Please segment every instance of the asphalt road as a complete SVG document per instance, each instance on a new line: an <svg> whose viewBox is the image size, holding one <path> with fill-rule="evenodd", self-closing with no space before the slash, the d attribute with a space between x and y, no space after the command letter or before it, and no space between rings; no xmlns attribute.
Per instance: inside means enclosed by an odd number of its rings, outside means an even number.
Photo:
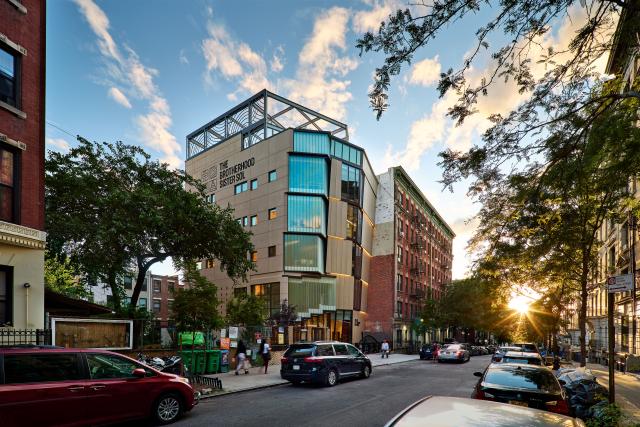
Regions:
<svg viewBox="0 0 640 427"><path fill-rule="evenodd" d="M431 361L417 361L375 368L370 378L347 380L331 388L308 385L296 386L284 385L271 388L228 395L202 401L192 412L185 415L183 419L173 425L182 427L191 426L297 426L382 426L397 413L415 401L427 395L469 397L477 379L472 372L482 370L490 363L490 356L476 356L464 364L438 364Z"/></svg>

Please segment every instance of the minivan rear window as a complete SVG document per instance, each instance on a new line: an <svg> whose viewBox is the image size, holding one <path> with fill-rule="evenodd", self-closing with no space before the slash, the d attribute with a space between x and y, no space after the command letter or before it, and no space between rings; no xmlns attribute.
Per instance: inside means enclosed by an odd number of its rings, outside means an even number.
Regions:
<svg viewBox="0 0 640 427"><path fill-rule="evenodd" d="M69 353L61 353L57 354L47 353L42 354L17 354L13 355L9 354L4 354L4 364L5 384L29 383L42 382L71 381L83 378L77 354Z"/></svg>
<svg viewBox="0 0 640 427"><path fill-rule="evenodd" d="M314 344L297 344L292 346L288 348L284 355L286 357L305 357L312 356L315 346Z"/></svg>

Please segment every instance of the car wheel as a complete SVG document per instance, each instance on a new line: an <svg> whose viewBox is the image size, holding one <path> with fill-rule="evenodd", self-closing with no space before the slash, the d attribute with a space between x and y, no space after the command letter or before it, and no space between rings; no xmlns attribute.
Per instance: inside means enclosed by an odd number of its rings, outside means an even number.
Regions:
<svg viewBox="0 0 640 427"><path fill-rule="evenodd" d="M332 369L328 371L328 372L325 379L325 385L331 387L336 385L338 381L338 375L335 369Z"/></svg>
<svg viewBox="0 0 640 427"><path fill-rule="evenodd" d="M371 374L371 368L367 365L365 365L361 374L361 377L367 379L365 378L369 378Z"/></svg>
<svg viewBox="0 0 640 427"><path fill-rule="evenodd" d="M184 410L182 400L178 395L172 393L170 394L164 394L158 398L154 406L154 417L159 424L168 424L174 422L181 415Z"/></svg>

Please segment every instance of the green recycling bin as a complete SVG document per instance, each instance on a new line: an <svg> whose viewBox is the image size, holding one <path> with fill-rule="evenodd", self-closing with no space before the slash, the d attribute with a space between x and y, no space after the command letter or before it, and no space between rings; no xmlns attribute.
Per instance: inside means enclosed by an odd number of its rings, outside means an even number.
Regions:
<svg viewBox="0 0 640 427"><path fill-rule="evenodd" d="M184 366L188 369L191 374L201 374L205 373L206 363L206 355L204 350L188 350L180 352L180 355L182 358Z"/></svg>
<svg viewBox="0 0 640 427"><path fill-rule="evenodd" d="M193 372L194 366L193 367L194 357L195 356L190 350L188 351L183 351L179 352L179 355L182 359L183 364L186 369L190 372Z"/></svg>
<svg viewBox="0 0 640 427"><path fill-rule="evenodd" d="M220 366L220 362L221 354L220 350L206 350L206 373L210 374L214 374L219 372Z"/></svg>

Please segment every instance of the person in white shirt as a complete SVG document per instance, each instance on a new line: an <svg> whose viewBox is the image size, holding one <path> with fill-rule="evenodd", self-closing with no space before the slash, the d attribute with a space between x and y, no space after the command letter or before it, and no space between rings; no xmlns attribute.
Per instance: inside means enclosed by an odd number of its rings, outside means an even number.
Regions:
<svg viewBox="0 0 640 427"><path fill-rule="evenodd" d="M382 344L381 347L381 357L384 358L386 354L387 359L389 356L389 351L390 349L388 341L385 339Z"/></svg>
<svg viewBox="0 0 640 427"><path fill-rule="evenodd" d="M267 374L268 365L271 358L270 350L270 346L267 339L264 339L261 346L261 354L264 364L264 374Z"/></svg>

